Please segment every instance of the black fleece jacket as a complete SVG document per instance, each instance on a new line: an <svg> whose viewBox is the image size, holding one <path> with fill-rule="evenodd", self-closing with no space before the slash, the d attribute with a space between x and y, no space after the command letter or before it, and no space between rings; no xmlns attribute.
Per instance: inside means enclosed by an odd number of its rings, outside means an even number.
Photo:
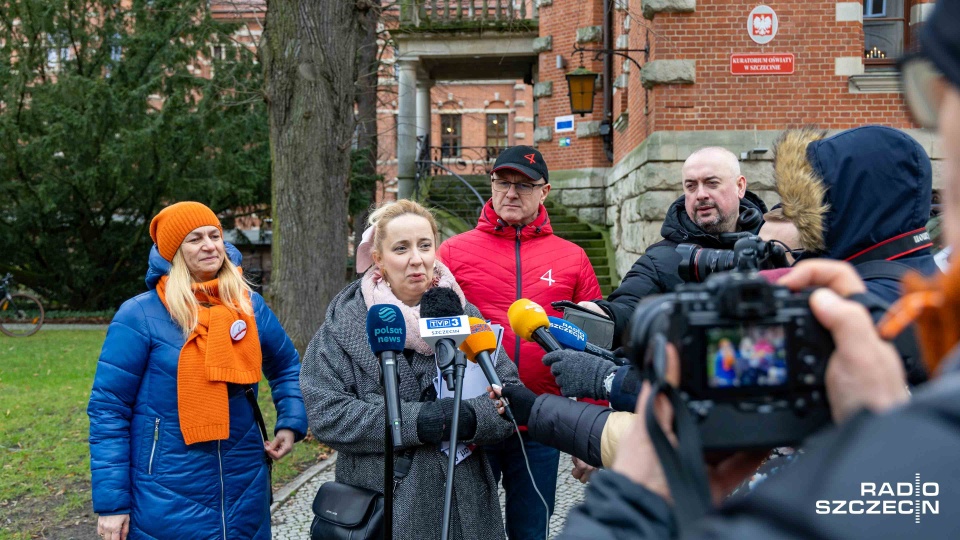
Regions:
<svg viewBox="0 0 960 540"><path fill-rule="evenodd" d="M675 287L683 282L678 273L678 268L681 258L675 248L682 243L690 243L713 249L729 248L731 246L723 246L717 236L706 233L690 219L685 210L684 197L680 196L670 207L661 229L663 240L648 247L645 253L636 261L619 286L606 300L596 302L611 317L615 324L613 340L614 346L619 346L622 342L622 334L638 302L647 296L672 292ZM740 214L749 209L755 209L762 213L766 213L766 206L758 196L748 190L740 201ZM762 222L747 230L755 234L758 233Z"/></svg>

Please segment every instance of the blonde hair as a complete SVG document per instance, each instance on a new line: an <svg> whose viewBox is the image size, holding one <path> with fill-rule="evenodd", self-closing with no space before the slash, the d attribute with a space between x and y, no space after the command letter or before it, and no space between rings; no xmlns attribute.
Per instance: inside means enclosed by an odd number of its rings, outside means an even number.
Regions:
<svg viewBox="0 0 960 540"><path fill-rule="evenodd" d="M417 202L406 199L401 199L394 202L387 203L380 207L370 214L368 221L370 225L374 227L373 252L381 253L382 242L386 235L386 228L390 221L407 214L413 214L422 217L428 221L431 227L435 242L439 242L438 226L432 213Z"/></svg>
<svg viewBox="0 0 960 540"><path fill-rule="evenodd" d="M172 260L165 291L166 304L172 318L188 337L198 324L199 304L192 288L195 281L186 264L181 249L178 248ZM225 255L223 264L217 274L219 298L224 305L230 306L247 315L253 315L253 310L249 294L252 290L249 284L242 276L238 267L231 262L228 256Z"/></svg>

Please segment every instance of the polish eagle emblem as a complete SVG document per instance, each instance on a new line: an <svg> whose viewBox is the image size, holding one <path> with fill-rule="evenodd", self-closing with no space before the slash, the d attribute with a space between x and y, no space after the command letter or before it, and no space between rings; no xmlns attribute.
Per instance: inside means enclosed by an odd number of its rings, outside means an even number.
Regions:
<svg viewBox="0 0 960 540"><path fill-rule="evenodd" d="M765 36L771 34L773 23L772 16L768 14L759 14L754 16L753 21L753 26L754 34L758 36Z"/></svg>

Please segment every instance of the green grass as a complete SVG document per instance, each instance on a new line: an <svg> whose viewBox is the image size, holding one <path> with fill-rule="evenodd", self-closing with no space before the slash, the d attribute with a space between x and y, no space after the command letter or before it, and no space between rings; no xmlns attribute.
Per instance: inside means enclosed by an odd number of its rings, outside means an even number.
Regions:
<svg viewBox="0 0 960 540"><path fill-rule="evenodd" d="M95 523L90 496L87 402L105 331L44 331L27 338L0 337L0 516L0 540L33 538L52 528L66 528L84 531L79 537L89 537L90 523ZM293 452L274 466L273 481L275 490L293 479L298 473L325 457L329 450L314 441L296 445ZM273 426L276 413L269 396L269 388L264 380L261 384L260 401L268 426Z"/></svg>

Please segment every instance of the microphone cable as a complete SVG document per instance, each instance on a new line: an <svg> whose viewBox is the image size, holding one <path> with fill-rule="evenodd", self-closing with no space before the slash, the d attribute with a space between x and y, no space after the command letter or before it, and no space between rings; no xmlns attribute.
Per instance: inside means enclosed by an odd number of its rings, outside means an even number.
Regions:
<svg viewBox="0 0 960 540"><path fill-rule="evenodd" d="M529 478L534 489L544 506L546 518L545 534L544 538L549 539L550 523L551 515L549 507L544 497L537 486L529 461L525 448L523 439L520 433L519 426L514 418L512 422L520 439L520 447L523 455L526 468ZM554 478L554 482L556 482L556 478ZM503 399L502 394L500 399Z"/></svg>

